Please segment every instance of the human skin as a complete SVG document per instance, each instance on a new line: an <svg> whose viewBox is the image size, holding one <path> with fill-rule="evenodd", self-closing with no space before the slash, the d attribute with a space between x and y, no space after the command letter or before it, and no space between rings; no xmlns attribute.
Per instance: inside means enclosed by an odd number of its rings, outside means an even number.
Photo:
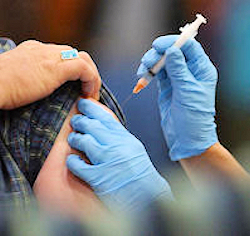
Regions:
<svg viewBox="0 0 250 236"><path fill-rule="evenodd" d="M62 50L71 50L72 47L65 45L46 44L34 40L30 40L22 43L14 49L0 55L0 70L1 74L0 81L0 109L13 109L21 106L26 105L46 97L52 93L63 84L68 81L74 81L80 79L82 83L82 94L86 97L91 97L98 100L101 83L101 79L95 64L86 52L79 52L79 58L72 60L62 60L60 55Z"/></svg>
<svg viewBox="0 0 250 236"><path fill-rule="evenodd" d="M76 177L67 169L66 162L67 156L72 153L83 156L84 155L70 148L67 141L68 136L72 130L70 123L70 120L73 115L77 113L76 103L72 108L63 125L46 160L35 182L33 189L39 204L42 209L56 212L70 217L79 218L99 215L105 212L105 208L94 193L92 189L88 186L88 184ZM105 106L92 99L90 99L103 107L115 116L112 111ZM87 161L86 157L82 157Z"/></svg>
<svg viewBox="0 0 250 236"><path fill-rule="evenodd" d="M245 185L249 185L250 179L250 175L238 162L227 149L226 149L218 142L212 146L199 156L195 156L190 158L181 160L180 162L185 171L196 189L201 190L209 186L215 186L227 184L233 186Z"/></svg>

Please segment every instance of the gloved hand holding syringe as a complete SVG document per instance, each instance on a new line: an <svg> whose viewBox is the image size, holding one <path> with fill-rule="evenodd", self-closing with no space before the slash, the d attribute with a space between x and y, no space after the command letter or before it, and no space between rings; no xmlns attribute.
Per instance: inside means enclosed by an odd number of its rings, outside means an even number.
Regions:
<svg viewBox="0 0 250 236"><path fill-rule="evenodd" d="M182 32L180 36L177 40L173 45L179 48L181 48L188 40L197 36L199 27L202 25L200 24L206 24L207 22L206 18L205 18L200 14L196 14L197 18L193 23L189 24L182 28L180 28L181 33ZM138 93L148 85L153 79L156 74L164 67L167 55L165 54L144 76L139 80L133 91L134 95Z"/></svg>

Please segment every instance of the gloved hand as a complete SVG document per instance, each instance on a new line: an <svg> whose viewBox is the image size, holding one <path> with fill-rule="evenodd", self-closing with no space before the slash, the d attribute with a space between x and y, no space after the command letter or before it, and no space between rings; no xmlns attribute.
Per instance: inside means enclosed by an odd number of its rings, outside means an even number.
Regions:
<svg viewBox="0 0 250 236"><path fill-rule="evenodd" d="M161 115L161 124L170 152L171 159L175 161L201 154L218 141L216 130L216 125L214 121L215 111L215 94L218 74L216 69L198 42L194 40L189 40L180 50L176 47L172 46L176 40L178 36L165 36L157 38L153 43L153 48L146 53L143 58L137 74L141 77L159 60L165 52L167 56L165 67L157 75L159 87L159 107Z"/></svg>
<svg viewBox="0 0 250 236"><path fill-rule="evenodd" d="M90 100L81 99L78 104L78 110L85 115L75 115L70 122L74 130L81 133L71 133L67 139L71 147L85 153L93 165L88 164L76 155L70 155L67 159L67 165L71 172L88 183L93 189L99 198L112 210L131 212L139 211L155 200L161 195L165 195L165 198L172 199L171 190L166 180L162 178L153 165L142 143L129 132L105 110Z"/></svg>

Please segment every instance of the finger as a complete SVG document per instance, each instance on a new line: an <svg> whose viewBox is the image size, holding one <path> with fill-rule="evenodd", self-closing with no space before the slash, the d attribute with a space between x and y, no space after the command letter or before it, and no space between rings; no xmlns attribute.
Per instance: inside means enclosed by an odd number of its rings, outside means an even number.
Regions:
<svg viewBox="0 0 250 236"><path fill-rule="evenodd" d="M100 94L101 82L102 84L100 76L95 76L94 78L87 81L82 81L82 97L87 99L88 98L92 98L96 100L97 102L100 98Z"/></svg>
<svg viewBox="0 0 250 236"><path fill-rule="evenodd" d="M102 144L104 144L108 137L107 136L107 135L110 131L99 121L95 119L89 119L88 117L78 114L79 115L74 115L71 120L71 125L74 131L81 132L79 133L85 134L89 134L93 136L96 140Z"/></svg>
<svg viewBox="0 0 250 236"><path fill-rule="evenodd" d="M67 157L66 164L69 170L76 176L90 184L91 180L90 173L93 172L94 168L95 167L88 164L77 155L73 154L72 154Z"/></svg>
<svg viewBox="0 0 250 236"><path fill-rule="evenodd" d="M93 102L87 99L80 99L78 103L78 108L80 112L89 118L98 120L108 128L111 129L115 128L116 129L125 129L120 122L115 119L110 113L105 110L100 106Z"/></svg>
<svg viewBox="0 0 250 236"><path fill-rule="evenodd" d="M171 101L172 93L172 89L171 82L166 72L167 71L161 70L156 76L158 79L159 94L158 101L161 112L161 114L165 114L166 110L169 108ZM172 35L168 36L163 36L158 38L154 41L152 45L155 51L162 57L163 54L165 54L166 50L171 47L178 38L178 36L176 35Z"/></svg>
<svg viewBox="0 0 250 236"><path fill-rule="evenodd" d="M181 48L181 49L186 58L187 62L188 61L192 60L195 61L202 57L207 57L207 56L204 50L199 42L194 39L189 39ZM153 47L158 53L163 54L164 54L166 50L172 46L177 41L180 36L178 35L169 35L167 36L163 36L156 39L153 43Z"/></svg>
<svg viewBox="0 0 250 236"><path fill-rule="evenodd" d="M92 80L94 76L94 72L90 65L87 62L80 58L76 58L78 59L66 60L61 60L59 65L59 69L61 73L65 80L65 81L72 80L77 80L81 77L85 77L83 78L87 81Z"/></svg>
<svg viewBox="0 0 250 236"><path fill-rule="evenodd" d="M94 139L94 137L88 134L84 134L76 133L72 132L68 137L68 142L71 147L79 151L84 152L89 159L92 164L99 164L100 162L100 155L97 154L99 154L101 149L102 149L101 145Z"/></svg>
<svg viewBox="0 0 250 236"><path fill-rule="evenodd" d="M61 76L65 82L69 80L73 81L76 80L80 79L82 82L82 90L84 97L93 97L94 99L98 99L99 97L99 91L101 84L100 78L91 67L88 62L80 58L78 59L61 61L63 62L59 64L59 71L61 72Z"/></svg>
<svg viewBox="0 0 250 236"><path fill-rule="evenodd" d="M99 100L99 94L101 86L101 77L98 70L96 65L89 54L87 52L81 51L79 54L80 58L86 61L90 65L93 70L95 74L95 76L96 82L94 82L93 87L93 94L90 96L83 96L86 98L91 97L97 100ZM83 81L83 86L89 86L87 85L86 85ZM90 85L91 87L91 84ZM86 89L87 91L87 88Z"/></svg>
<svg viewBox="0 0 250 236"><path fill-rule="evenodd" d="M94 70L97 72L98 72L96 65L91 57L88 53L84 51L80 51L79 54L80 58L84 60L89 63L89 64L92 68Z"/></svg>
<svg viewBox="0 0 250 236"><path fill-rule="evenodd" d="M203 48L199 42L194 39L190 39L192 40L189 40L183 45L181 49L186 58L187 62L190 61L198 61L198 60L203 58L205 59L209 59Z"/></svg>
<svg viewBox="0 0 250 236"><path fill-rule="evenodd" d="M142 77L149 71L147 70L151 68L161 59L161 55L154 49L151 49L145 53L141 60L141 63L138 69L137 74L138 77Z"/></svg>
<svg viewBox="0 0 250 236"><path fill-rule="evenodd" d="M161 58L161 56L156 50L152 48L153 49L151 49L145 53L146 54L142 57L141 61L143 65L144 64L148 69L153 67Z"/></svg>
<svg viewBox="0 0 250 236"><path fill-rule="evenodd" d="M148 69L144 64L140 64L139 69L138 67L137 74L138 78L140 78L144 76L148 71Z"/></svg>
<svg viewBox="0 0 250 236"><path fill-rule="evenodd" d="M157 38L152 44L152 46L158 53L163 55L169 47L170 48L175 43L179 36L180 35L169 35L165 36L162 36Z"/></svg>
<svg viewBox="0 0 250 236"><path fill-rule="evenodd" d="M193 75L192 75L187 66L184 55L180 49L174 46L170 48L166 51L167 58L166 56L166 70L171 81L171 85L178 90L182 89L183 88L179 86L184 86L186 82L194 79Z"/></svg>
<svg viewBox="0 0 250 236"><path fill-rule="evenodd" d="M153 42L152 47L154 47L147 52L146 52L141 61L142 62L138 69L137 74L138 77L140 78L144 76L148 71L148 69L152 68L161 58L162 56L169 47L171 47L178 38L180 36L176 35L170 35L168 36L162 36L158 38Z"/></svg>
<svg viewBox="0 0 250 236"><path fill-rule="evenodd" d="M166 61L166 68L168 75L170 79L173 90L173 94L174 100L185 106L190 109L206 111L207 112L215 112L206 109L201 105L204 104L203 98L207 98L208 96L204 96L203 97L204 93L209 93L209 87L215 88L216 84L213 79L210 83L206 83L208 88L204 90L204 87L197 78L193 76L186 63L185 58L181 50L173 46L166 51L167 56ZM195 94L200 94L199 98L194 104L193 101L194 97L192 96Z"/></svg>

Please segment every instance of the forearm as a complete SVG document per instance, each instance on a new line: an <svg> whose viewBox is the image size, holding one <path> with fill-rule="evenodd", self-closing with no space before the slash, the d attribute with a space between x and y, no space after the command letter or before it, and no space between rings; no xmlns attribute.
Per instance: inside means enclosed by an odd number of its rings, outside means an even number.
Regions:
<svg viewBox="0 0 250 236"><path fill-rule="evenodd" d="M228 150L223 147L220 143L217 143L211 147L205 152L201 155L192 157L188 159L184 159L180 161L181 164L196 189L201 189L207 186L225 184L236 185L250 181L250 177L248 173L244 169L230 153Z"/></svg>

